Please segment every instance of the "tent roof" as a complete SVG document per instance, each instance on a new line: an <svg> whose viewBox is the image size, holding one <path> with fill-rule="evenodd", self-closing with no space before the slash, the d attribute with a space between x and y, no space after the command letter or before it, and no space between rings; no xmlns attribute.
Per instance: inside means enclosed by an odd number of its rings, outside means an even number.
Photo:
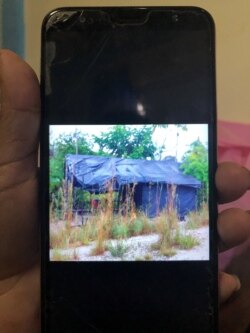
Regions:
<svg viewBox="0 0 250 333"><path fill-rule="evenodd" d="M108 181L114 179L116 183L115 187L119 188L121 185L133 183L164 183L188 186L198 188L202 185L197 179L191 176L185 175L179 169L179 164L172 158L159 161L154 160L134 159L125 159L102 156L74 155L66 155L65 159L66 165L66 176L68 179L73 176L75 186L85 188L86 190L99 189L105 188Z"/></svg>

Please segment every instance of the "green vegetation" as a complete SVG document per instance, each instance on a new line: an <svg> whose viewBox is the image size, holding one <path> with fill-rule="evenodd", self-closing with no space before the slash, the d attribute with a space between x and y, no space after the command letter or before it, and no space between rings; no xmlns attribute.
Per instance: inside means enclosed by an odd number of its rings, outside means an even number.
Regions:
<svg viewBox="0 0 250 333"><path fill-rule="evenodd" d="M143 233L144 225L144 221L138 218L136 218L129 226L129 231L130 235L135 236L139 235Z"/></svg>
<svg viewBox="0 0 250 333"><path fill-rule="evenodd" d="M180 248L181 249L190 249L194 247L199 245L200 244L197 238L189 234L185 234L178 232L177 232L174 237L174 245Z"/></svg>
<svg viewBox="0 0 250 333"><path fill-rule="evenodd" d="M192 230L205 226L207 226L209 222L208 209L207 205L204 202L199 210L200 211L193 212L189 212L187 216L187 221L186 228Z"/></svg>
<svg viewBox="0 0 250 333"><path fill-rule="evenodd" d="M50 247L52 250L52 260L70 260L69 256L65 256L60 253L60 249L68 249L88 245L94 242L94 247L91 252L92 256L101 255L108 250L112 256L122 258L128 249L124 241L130 237L153 233L157 233L159 237L158 241L151 246L151 251L159 251L159 254L169 257L176 255L178 249L183 249L187 250L199 245L199 240L195 237L181 230L179 224L177 215L175 211L167 212L163 212L155 219L151 220L141 213L134 213L136 216L134 220L131 220L131 214L126 217L119 215L116 216L110 215L108 211L100 213L92 217L82 226L72 228L67 221L62 226L58 226L57 230L51 230L50 237ZM204 206L202 211L190 214L200 221L200 216L204 216L206 210ZM146 253L140 260L152 260L152 254ZM78 260L78 255L76 253L70 257L73 260ZM195 229L201 225L196 223ZM187 228L192 229L189 225L187 221ZM139 261L138 257L134 259Z"/></svg>
<svg viewBox="0 0 250 333"><path fill-rule="evenodd" d="M113 257L116 257L123 258L125 253L128 251L128 247L124 241L114 241L116 242L111 241L108 245L107 247Z"/></svg>
<svg viewBox="0 0 250 333"><path fill-rule="evenodd" d="M83 228L78 227L74 229L72 229L72 231L70 234L69 239L69 243L71 243L79 246L84 245L88 245L90 242L90 223Z"/></svg>
<svg viewBox="0 0 250 333"><path fill-rule="evenodd" d="M129 228L127 224L125 223L114 223L111 230L111 238L118 239L126 239L129 235Z"/></svg>
<svg viewBox="0 0 250 333"><path fill-rule="evenodd" d="M191 175L201 181L202 185L202 188L199 194L200 195L199 202L200 205L203 202L208 202L208 154L207 147L204 146L199 139L190 145L190 149L185 153L180 168L186 175Z"/></svg>
<svg viewBox="0 0 250 333"><path fill-rule="evenodd" d="M142 235L146 234L150 234L155 231L154 222L153 222L143 213L139 213L141 212L131 214L131 211L127 217L120 215L119 215L115 217L111 228L111 233L110 237L114 239L125 239L129 237ZM136 217L132 220L131 215L135 215Z"/></svg>
<svg viewBox="0 0 250 333"><path fill-rule="evenodd" d="M156 222L156 229L160 236L159 240L154 244L153 243L151 247L152 251L157 250L163 255L167 257L173 256L177 253L177 249L190 249L200 244L197 238L191 235L181 232L178 223L178 219L175 211L173 211L169 214L160 214Z"/></svg>
<svg viewBox="0 0 250 333"><path fill-rule="evenodd" d="M160 236L158 241L154 244L152 244L151 249L154 250L158 250L162 255L167 256L171 256L175 254L175 251L173 250L174 242L174 238L176 230L177 221L174 221L174 215L170 217L169 219L167 214L163 212L158 217L155 222L156 231L157 231Z"/></svg>
<svg viewBox="0 0 250 333"><path fill-rule="evenodd" d="M64 134L59 136L50 146L50 192L56 192L61 185L64 175L64 162L66 154L94 154L92 150L91 144L87 139L87 137L80 132L77 131L71 134Z"/></svg>
<svg viewBox="0 0 250 333"><path fill-rule="evenodd" d="M104 154L115 157L129 158L140 159L145 158L149 158L154 159L154 155L156 151L156 146L152 143L152 138L154 127L150 125L146 125L139 129L134 128L124 125L116 125L108 132L103 132L98 136L94 136L94 142L99 145L99 150Z"/></svg>

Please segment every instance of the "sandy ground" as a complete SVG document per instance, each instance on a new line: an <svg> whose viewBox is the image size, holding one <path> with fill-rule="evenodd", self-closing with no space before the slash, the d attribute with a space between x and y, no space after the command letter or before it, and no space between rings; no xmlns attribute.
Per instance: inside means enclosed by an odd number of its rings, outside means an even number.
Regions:
<svg viewBox="0 0 250 333"><path fill-rule="evenodd" d="M176 255L169 258L169 260L209 260L209 229L207 225L206 227L198 228L200 229L186 231L187 234L191 234L199 239L200 243L199 245L189 250L178 250L177 254Z"/></svg>
<svg viewBox="0 0 250 333"><path fill-rule="evenodd" d="M76 249L61 249L60 252L63 255L72 255L74 251L77 255L79 261L126 261L143 260L162 261L195 260L209 260L209 230L207 226L194 230L185 230L185 222L181 222L181 228L186 234L190 234L195 236L199 240L200 244L197 246L189 250L181 250L176 248L176 254L171 257L166 257L160 254L159 251L152 251L151 246L152 244L156 243L159 237L158 234L154 234L132 237L123 241L123 245L129 248L122 258L113 257L109 251L106 251L104 254L96 256L90 255L95 245L95 241L86 246L77 247ZM115 240L111 240L112 245L115 246L117 241ZM53 250L49 251L52 252Z"/></svg>

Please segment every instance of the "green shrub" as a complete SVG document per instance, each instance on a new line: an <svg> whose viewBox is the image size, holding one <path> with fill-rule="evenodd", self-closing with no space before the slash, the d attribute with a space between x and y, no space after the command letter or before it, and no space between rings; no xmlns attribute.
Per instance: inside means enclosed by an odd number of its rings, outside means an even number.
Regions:
<svg viewBox="0 0 250 333"><path fill-rule="evenodd" d="M139 220L141 219L136 219L130 224L129 228L129 232L131 235L136 236L142 234L142 233L144 226L143 221Z"/></svg>
<svg viewBox="0 0 250 333"><path fill-rule="evenodd" d="M174 241L175 241L175 245L180 247L182 249L190 249L200 244L199 242L194 236L187 234L176 233Z"/></svg>
<svg viewBox="0 0 250 333"><path fill-rule="evenodd" d="M123 258L124 254L127 252L128 248L124 242L122 241L118 241L114 242L110 242L108 245L108 249L113 257L116 257Z"/></svg>
<svg viewBox="0 0 250 333"><path fill-rule="evenodd" d="M129 232L128 227L125 223L123 224L121 224L117 223L113 225L111 229L111 237L115 239L124 239L128 237L129 236Z"/></svg>

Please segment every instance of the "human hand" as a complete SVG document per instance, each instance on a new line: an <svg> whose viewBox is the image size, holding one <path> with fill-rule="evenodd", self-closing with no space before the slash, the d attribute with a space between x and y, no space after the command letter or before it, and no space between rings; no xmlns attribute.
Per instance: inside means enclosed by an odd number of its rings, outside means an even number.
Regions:
<svg viewBox="0 0 250 333"><path fill-rule="evenodd" d="M40 292L39 253L38 206L37 153L40 116L40 100L39 83L33 71L18 57L12 52L4 50L0 52L0 238L0 332L7 333L40 333Z"/></svg>
<svg viewBox="0 0 250 333"><path fill-rule="evenodd" d="M234 275L229 275L221 272L219 276L220 316L220 333L245 333L250 326L250 213L239 209L231 208L220 213L218 217L218 231L220 239L219 247L221 252L219 256L219 266L220 270ZM234 201L244 194L250 187L250 171L233 163L228 162L220 165L216 174L216 183L218 190L219 199L220 203L224 203ZM238 278L233 277L235 274Z"/></svg>
<svg viewBox="0 0 250 333"><path fill-rule="evenodd" d="M38 195L37 162L38 137L40 117L40 95L38 81L30 67L14 54L5 50L0 52L0 233L1 237L0 248L0 332L9 333L40 333L40 279L39 256ZM239 210L231 210L220 214L218 221L218 228L224 249L238 246L220 255L221 268L232 274L236 274L240 277L242 286L239 292L234 293L238 286L235 278L230 275L220 274L219 284L221 307L221 318L220 323L221 333L243 333L249 324L250 312L250 246L249 215ZM249 172L245 169L232 164L222 164L217 171L216 181L221 202L232 201L241 195L250 187Z"/></svg>

